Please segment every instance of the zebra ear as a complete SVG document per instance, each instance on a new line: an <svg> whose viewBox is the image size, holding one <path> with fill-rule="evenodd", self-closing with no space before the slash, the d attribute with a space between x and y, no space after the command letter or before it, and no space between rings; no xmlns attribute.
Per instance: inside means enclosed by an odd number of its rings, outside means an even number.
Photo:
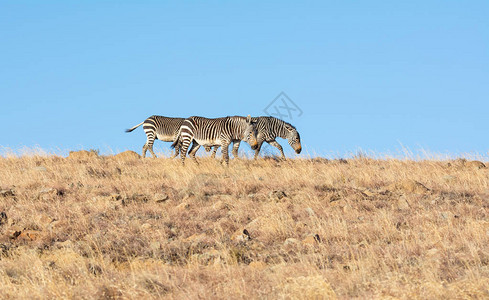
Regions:
<svg viewBox="0 0 489 300"><path fill-rule="evenodd" d="M246 123L251 123L251 117L252 116L248 115L246 121L248 122Z"/></svg>

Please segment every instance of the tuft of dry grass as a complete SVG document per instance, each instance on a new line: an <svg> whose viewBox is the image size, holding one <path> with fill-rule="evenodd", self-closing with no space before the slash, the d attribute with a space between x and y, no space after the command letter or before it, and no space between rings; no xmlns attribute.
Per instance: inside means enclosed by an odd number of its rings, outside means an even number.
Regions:
<svg viewBox="0 0 489 300"><path fill-rule="evenodd" d="M183 168L178 159L141 159L132 153L105 157L93 152L71 153L69 158L51 155L0 158L0 290L5 298L188 298L237 299L262 298L277 299L366 298L489 298L489 169L480 163L455 161L376 159L361 157L346 160L306 159L273 160L232 160L228 169L215 160L201 157L199 166L190 161Z"/></svg>

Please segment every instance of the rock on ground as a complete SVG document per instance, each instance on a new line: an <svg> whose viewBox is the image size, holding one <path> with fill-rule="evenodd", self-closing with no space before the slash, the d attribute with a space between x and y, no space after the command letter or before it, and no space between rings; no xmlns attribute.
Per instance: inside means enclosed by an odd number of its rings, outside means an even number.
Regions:
<svg viewBox="0 0 489 300"><path fill-rule="evenodd" d="M465 163L465 166L469 168L478 169L482 169L488 167L485 164L480 161L469 161Z"/></svg>
<svg viewBox="0 0 489 300"><path fill-rule="evenodd" d="M99 157L98 156L98 155L95 151L91 151L81 150L79 151L70 151L69 154L68 158L70 159L81 160L87 160L95 158Z"/></svg>
<svg viewBox="0 0 489 300"><path fill-rule="evenodd" d="M133 151L129 150L122 152L115 155L114 154L114 158L119 159L124 159L122 160L128 159L126 160L136 159L140 159L141 157L139 154Z"/></svg>
<svg viewBox="0 0 489 300"><path fill-rule="evenodd" d="M395 190L396 190L408 193L414 193L421 194L426 193L430 191L426 186L419 182L411 179L407 179L391 184L388 189Z"/></svg>

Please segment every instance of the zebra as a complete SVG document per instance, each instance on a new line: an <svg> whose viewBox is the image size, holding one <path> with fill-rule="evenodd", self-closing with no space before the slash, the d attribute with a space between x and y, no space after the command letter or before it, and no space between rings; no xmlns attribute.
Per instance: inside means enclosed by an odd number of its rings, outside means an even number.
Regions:
<svg viewBox="0 0 489 300"><path fill-rule="evenodd" d="M218 146L222 147L222 164L229 165L228 147L232 141L239 140L243 140L250 144L253 150L258 146L256 136L256 123L252 121L251 116L247 117L235 116L212 119L194 116L186 119L182 125L177 138L172 145L172 148L177 146L181 142L181 149L180 153L183 165L184 164L187 152L191 142L194 142L189 151L189 156L196 162L195 154L201 145L208 150L213 146Z"/></svg>
<svg viewBox="0 0 489 300"><path fill-rule="evenodd" d="M257 138L258 146L255 151L254 159L257 159L260 150L264 141L275 147L280 151L282 159L286 159L282 147L275 139L278 137L286 139L290 145L298 155L302 150L299 133L293 125L277 118L269 116L262 116L260 117L254 117L251 119L257 123ZM240 140L235 140L233 143L232 154L236 159L238 156L238 151L240 144ZM214 158L219 147L215 145L211 157ZM207 147L205 151L209 151Z"/></svg>
<svg viewBox="0 0 489 300"><path fill-rule="evenodd" d="M131 128L126 130L126 132L131 132L143 124L143 128L148 139L142 149L142 156L145 157L146 155L146 151L149 150L153 157L153 158L157 158L153 150L153 144L155 139L167 142L173 142L175 141L180 128L186 118L176 118L153 115L149 117L143 122ZM175 145L175 153L170 157L172 158L176 157L179 153L180 145Z"/></svg>

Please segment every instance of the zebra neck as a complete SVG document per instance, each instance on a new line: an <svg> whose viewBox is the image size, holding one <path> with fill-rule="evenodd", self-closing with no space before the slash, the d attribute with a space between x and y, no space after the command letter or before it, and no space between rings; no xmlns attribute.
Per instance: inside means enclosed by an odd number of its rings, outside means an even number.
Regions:
<svg viewBox="0 0 489 300"><path fill-rule="evenodd" d="M280 138L287 139L288 132L285 127L285 122L281 120L277 120L279 121L277 125L278 125L278 131L277 133Z"/></svg>
<svg viewBox="0 0 489 300"><path fill-rule="evenodd" d="M280 131L279 130L279 135L278 135L280 138L287 139L287 132L285 128L286 127L282 127Z"/></svg>

